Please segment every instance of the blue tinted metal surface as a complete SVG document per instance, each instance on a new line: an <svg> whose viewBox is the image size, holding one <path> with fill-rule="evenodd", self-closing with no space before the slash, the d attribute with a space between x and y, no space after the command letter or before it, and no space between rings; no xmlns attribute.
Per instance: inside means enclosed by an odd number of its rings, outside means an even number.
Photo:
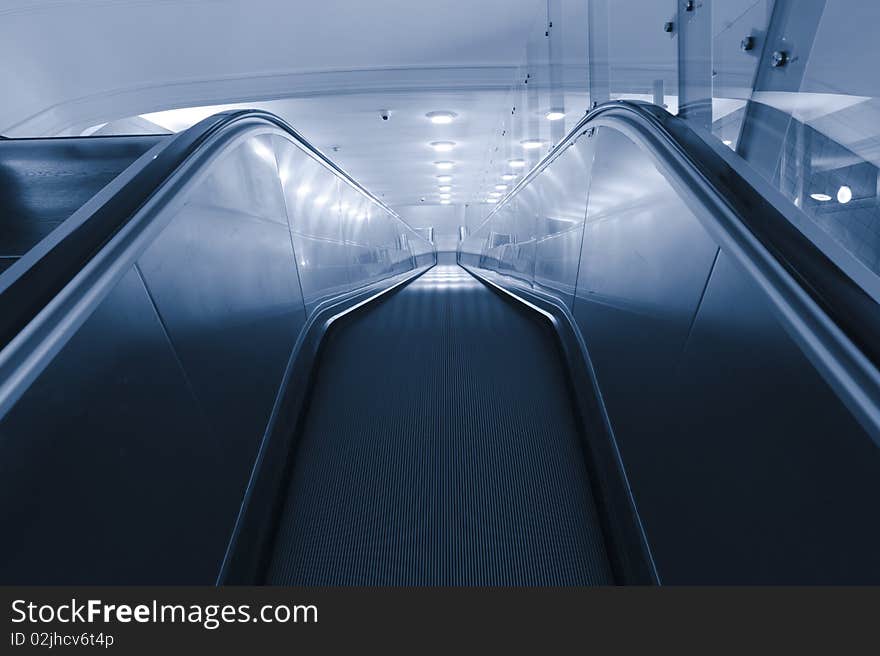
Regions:
<svg viewBox="0 0 880 656"><path fill-rule="evenodd" d="M225 447L209 430L206 418L194 400L182 369L136 271L130 270L16 405L0 422L0 512L5 537L0 543L0 578L4 583L49 584L209 582L218 567L234 517L227 477L241 465L225 456Z"/></svg>
<svg viewBox="0 0 880 656"><path fill-rule="evenodd" d="M877 556L880 526L874 519L880 498L880 460L877 448L782 327L763 293L729 257L720 255L675 377L670 381L672 422L665 434L662 448L652 448L654 460L640 472L632 471L658 560L663 563L666 581L697 583L877 583L880 579L880 560Z"/></svg>
<svg viewBox="0 0 880 656"><path fill-rule="evenodd" d="M668 378L673 374L713 262L717 248L693 214L679 198L645 152L619 132L606 128L599 128L596 160L593 167L574 313L590 351L615 432L626 463L645 458L667 429L662 419L668 407Z"/></svg>

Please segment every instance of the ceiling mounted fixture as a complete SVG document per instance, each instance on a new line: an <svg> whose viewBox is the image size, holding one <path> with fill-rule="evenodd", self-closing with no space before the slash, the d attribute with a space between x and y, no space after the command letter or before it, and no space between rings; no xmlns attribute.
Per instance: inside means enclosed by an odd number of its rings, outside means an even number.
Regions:
<svg viewBox="0 0 880 656"><path fill-rule="evenodd" d="M547 120L552 121L557 121L563 119L566 115L564 111L558 110L549 110L545 116Z"/></svg>
<svg viewBox="0 0 880 656"><path fill-rule="evenodd" d="M508 165L512 168L523 168L526 164L525 160L519 159L508 159Z"/></svg>
<svg viewBox="0 0 880 656"><path fill-rule="evenodd" d="M853 194L851 188L845 185L840 187L837 193L837 199L839 203L844 204L849 203L852 199Z"/></svg>
<svg viewBox="0 0 880 656"><path fill-rule="evenodd" d="M527 150L531 150L541 148L543 145L543 141L536 139L527 139L520 142L522 147Z"/></svg>
<svg viewBox="0 0 880 656"><path fill-rule="evenodd" d="M497 184L499 185L495 185L495 189L499 191L503 191L507 190L508 186L504 184Z"/></svg>
<svg viewBox="0 0 880 656"><path fill-rule="evenodd" d="M441 185L437 187L440 192L448 192L452 189L451 185Z"/></svg>
<svg viewBox="0 0 880 656"><path fill-rule="evenodd" d="M439 170L448 170L454 167L454 162L446 160L442 161L435 161L434 164Z"/></svg>
<svg viewBox="0 0 880 656"><path fill-rule="evenodd" d="M439 175L437 176L436 176L438 181L442 183L446 183L451 182L453 176L449 175Z"/></svg>
<svg viewBox="0 0 880 656"><path fill-rule="evenodd" d="M451 198L451 194L447 193L442 193L439 195L441 199L447 199Z"/></svg>
<svg viewBox="0 0 880 656"><path fill-rule="evenodd" d="M508 173L501 176L501 180L509 181L514 179L519 176L515 174L511 173Z"/></svg>
<svg viewBox="0 0 880 656"><path fill-rule="evenodd" d="M499 201L495 198L487 198L485 202L490 204L494 204L498 202Z"/></svg>
<svg viewBox="0 0 880 656"><path fill-rule="evenodd" d="M430 145L436 152L449 152L453 150L456 144L452 141L438 141L434 142L431 142Z"/></svg>
<svg viewBox="0 0 880 656"><path fill-rule="evenodd" d="M499 192L493 192L495 191L491 192L487 195L491 198L497 198L501 196L502 194Z"/></svg>
<svg viewBox="0 0 880 656"><path fill-rule="evenodd" d="M426 114L426 116L432 123L440 125L451 123L457 116L456 112L446 111L431 111Z"/></svg>
<svg viewBox="0 0 880 656"><path fill-rule="evenodd" d="M817 201L822 202L826 202L831 200L832 198L830 195L822 193L815 193L810 195L811 198Z"/></svg>
<svg viewBox="0 0 880 656"><path fill-rule="evenodd" d="M440 202L441 205L448 205L452 202L450 200L446 199L442 199Z"/></svg>

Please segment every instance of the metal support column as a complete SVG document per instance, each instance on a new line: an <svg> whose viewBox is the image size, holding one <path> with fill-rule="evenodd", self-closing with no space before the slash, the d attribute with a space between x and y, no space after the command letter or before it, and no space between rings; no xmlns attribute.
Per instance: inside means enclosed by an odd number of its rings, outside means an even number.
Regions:
<svg viewBox="0 0 880 656"><path fill-rule="evenodd" d="M608 0L589 0L587 32L588 44L588 87L590 104L594 107L610 100L609 32L608 9Z"/></svg>
<svg viewBox="0 0 880 656"><path fill-rule="evenodd" d="M702 128L710 128L712 121L712 13L711 0L677 0L678 73L679 115Z"/></svg>

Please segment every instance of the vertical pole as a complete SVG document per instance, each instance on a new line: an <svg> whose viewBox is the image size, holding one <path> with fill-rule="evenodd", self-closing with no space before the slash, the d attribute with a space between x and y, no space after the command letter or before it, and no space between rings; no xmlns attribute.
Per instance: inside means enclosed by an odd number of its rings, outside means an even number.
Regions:
<svg viewBox="0 0 880 656"><path fill-rule="evenodd" d="M752 90L752 96L770 92L794 94L800 91L813 45L825 7L825 0L814 0L807 2L792 0L775 0L766 30ZM792 118L788 113L765 105L752 99L747 103L736 151L767 179L773 181L780 174L782 162L781 155L786 143L786 138Z"/></svg>
<svg viewBox="0 0 880 656"><path fill-rule="evenodd" d="M608 0L589 0L587 32L588 44L588 86L590 106L594 107L610 100L609 39Z"/></svg>
<svg viewBox="0 0 880 656"><path fill-rule="evenodd" d="M563 36L562 27L564 19L562 15L562 0L547 0L547 26L546 30L550 86L549 91L550 101L548 111L566 113L563 62L564 49L562 40ZM565 121L559 120L550 122L551 143L556 144L565 137Z"/></svg>
<svg viewBox="0 0 880 656"><path fill-rule="evenodd" d="M653 90L653 103L661 107L665 106L664 97L664 79L657 79L653 81L652 92Z"/></svg>
<svg viewBox="0 0 880 656"><path fill-rule="evenodd" d="M712 23L711 0L677 0L678 71L679 115L700 127L710 129L712 121Z"/></svg>

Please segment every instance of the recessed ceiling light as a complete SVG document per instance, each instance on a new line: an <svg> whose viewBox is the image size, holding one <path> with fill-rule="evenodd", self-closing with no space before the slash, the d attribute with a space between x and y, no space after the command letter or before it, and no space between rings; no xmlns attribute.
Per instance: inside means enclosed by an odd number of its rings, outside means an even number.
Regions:
<svg viewBox="0 0 880 656"><path fill-rule="evenodd" d="M543 146L543 142L537 139L527 139L520 142L522 147L527 150L537 149Z"/></svg>
<svg viewBox="0 0 880 656"><path fill-rule="evenodd" d="M446 111L434 111L426 113L426 116L433 124L450 124L457 116L456 112Z"/></svg>
<svg viewBox="0 0 880 656"><path fill-rule="evenodd" d="M433 163L439 170L449 170L454 166L454 162L446 160L442 161L437 161Z"/></svg>
<svg viewBox="0 0 880 656"><path fill-rule="evenodd" d="M440 202L441 205L447 205L451 203L451 201L447 199L442 199Z"/></svg>
<svg viewBox="0 0 880 656"><path fill-rule="evenodd" d="M490 204L494 204L498 202L499 201L495 198L487 198L485 202Z"/></svg>
<svg viewBox="0 0 880 656"><path fill-rule="evenodd" d="M437 187L440 192L448 192L452 189L451 185L441 185Z"/></svg>
<svg viewBox="0 0 880 656"><path fill-rule="evenodd" d="M732 140L728 140L723 140L722 143L727 146L729 147L732 146Z"/></svg>
<svg viewBox="0 0 880 656"><path fill-rule="evenodd" d="M525 160L521 159L508 159L508 165L512 168L523 168L526 164Z"/></svg>
<svg viewBox="0 0 880 656"><path fill-rule="evenodd" d="M512 180L519 176L515 175L517 174L508 173L501 176L501 179L508 181Z"/></svg>
<svg viewBox="0 0 880 656"><path fill-rule="evenodd" d="M853 196L851 188L845 185L840 187L837 193L837 199L840 204L845 204L851 201Z"/></svg>
<svg viewBox="0 0 880 656"><path fill-rule="evenodd" d="M817 201L822 202L826 202L831 200L832 198L830 195L822 193L815 193L810 195L811 198Z"/></svg>
<svg viewBox="0 0 880 656"><path fill-rule="evenodd" d="M501 184L497 184L499 185L495 185L495 189L499 191L503 191L507 189L508 187L507 185Z"/></svg>
<svg viewBox="0 0 880 656"><path fill-rule="evenodd" d="M438 196L442 199L447 199L451 198L451 194L447 193L442 193Z"/></svg>
<svg viewBox="0 0 880 656"><path fill-rule="evenodd" d="M489 197L494 198L500 197L502 194L499 192L495 192L493 191L488 194Z"/></svg>
<svg viewBox="0 0 880 656"><path fill-rule="evenodd" d="M446 183L451 182L453 176L449 175L439 175L435 177L437 178L437 180L442 183Z"/></svg>
<svg viewBox="0 0 880 656"><path fill-rule="evenodd" d="M455 146L455 142L449 141L438 141L430 143L430 146L437 152L447 152L452 151Z"/></svg>
<svg viewBox="0 0 880 656"><path fill-rule="evenodd" d="M565 118L565 113L560 110L551 110L544 116L550 121L557 121Z"/></svg>

